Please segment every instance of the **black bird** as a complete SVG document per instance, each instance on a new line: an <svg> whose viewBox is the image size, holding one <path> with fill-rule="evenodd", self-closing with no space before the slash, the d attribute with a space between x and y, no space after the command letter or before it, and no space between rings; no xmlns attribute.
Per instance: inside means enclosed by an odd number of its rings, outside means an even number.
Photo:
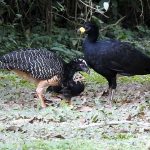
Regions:
<svg viewBox="0 0 150 150"><path fill-rule="evenodd" d="M38 96L41 101L41 103L42 107L46 107L45 101L45 97L43 95L44 91L50 86L55 86L59 85L64 87L66 83L72 79L76 71L84 71L88 73L89 69L86 63L83 59L75 59L71 61L68 63L65 62L53 52L49 51L46 50L48 49L35 49L31 48L27 49L21 49L17 51L14 51L10 53L6 54L1 57L0 58L0 69L4 69L11 70L15 72L22 77L26 79L35 83L37 87L36 90Z"/></svg>
<svg viewBox="0 0 150 150"><path fill-rule="evenodd" d="M98 40L99 33L99 29L97 25L91 22L86 22L83 27L82 27L78 30L82 33L86 33L87 35L83 43L84 55L88 65L92 68L98 73L100 74L107 79L109 86L109 87L108 91L111 97L111 101L113 98L113 92L117 85L116 80L116 75L119 74L128 76L139 75L143 75L150 74L150 57L147 56L140 51L132 45L129 43L111 39L109 40Z"/></svg>
<svg viewBox="0 0 150 150"><path fill-rule="evenodd" d="M70 103L70 100L72 97L80 95L80 93L81 93L83 92L85 87L83 82L81 81L75 81L72 79L68 81L67 82L67 83L65 87L59 86L48 87L47 90L49 92L54 92L58 94L63 94L63 95Z"/></svg>

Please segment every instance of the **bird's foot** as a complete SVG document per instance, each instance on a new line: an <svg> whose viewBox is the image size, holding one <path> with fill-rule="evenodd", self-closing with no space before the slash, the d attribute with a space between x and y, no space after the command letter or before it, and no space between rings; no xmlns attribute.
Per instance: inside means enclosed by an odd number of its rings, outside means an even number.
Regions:
<svg viewBox="0 0 150 150"><path fill-rule="evenodd" d="M68 99L63 99L61 102L61 103L66 105L70 107L71 109L75 107L73 105L71 99L66 98Z"/></svg>
<svg viewBox="0 0 150 150"><path fill-rule="evenodd" d="M72 104L71 100L69 99L70 100L66 100L66 103L71 106Z"/></svg>
<svg viewBox="0 0 150 150"><path fill-rule="evenodd" d="M104 90L101 96L108 96L109 94L109 90L105 90L105 92Z"/></svg>
<svg viewBox="0 0 150 150"><path fill-rule="evenodd" d="M53 104L53 101L51 100L46 99L43 95L43 100L41 104L42 108L44 108L48 107L48 106Z"/></svg>
<svg viewBox="0 0 150 150"><path fill-rule="evenodd" d="M47 106L47 104L42 104L41 106L42 108L46 108Z"/></svg>
<svg viewBox="0 0 150 150"><path fill-rule="evenodd" d="M46 104L52 104L54 102L51 100L46 99L44 100Z"/></svg>

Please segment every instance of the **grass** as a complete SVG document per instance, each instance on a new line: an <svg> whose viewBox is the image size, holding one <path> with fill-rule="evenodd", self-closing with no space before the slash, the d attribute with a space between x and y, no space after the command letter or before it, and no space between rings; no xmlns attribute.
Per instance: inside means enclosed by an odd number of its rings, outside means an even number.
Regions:
<svg viewBox="0 0 150 150"><path fill-rule="evenodd" d="M141 75L143 76L139 75L135 75L137 76L129 76L131 77L124 76L120 76L118 77L118 81L121 83L134 83L134 82L138 83L142 83L149 82L150 80L150 75ZM104 84L107 83L107 80L99 74L95 72L92 70L91 71L90 75L86 74L87 73L82 73L84 76L87 82L92 82L100 84Z"/></svg>
<svg viewBox="0 0 150 150"><path fill-rule="evenodd" d="M8 71L1 71L0 74L1 84L0 82L0 87L5 87L6 84L10 83L13 85L11 86L16 86L29 88L33 89L31 88L36 87L31 83L30 83L27 81L17 76L16 75L16 74L11 72L11 73Z"/></svg>
<svg viewBox="0 0 150 150"><path fill-rule="evenodd" d="M117 95L117 100L110 109L107 105L108 98L99 97L99 94L107 84L106 80L101 76L92 71L90 77L84 74L87 86L84 93L77 97L72 98L74 108L71 107L62 103L59 105L50 106L45 109L39 109L37 102L30 93L35 90L35 86L28 82L23 80L12 73L5 71L0 71L0 98L1 102L0 109L0 149L3 150L66 150L141 150L148 150L150 131L149 126L145 126L149 119L149 111L150 107L149 102L150 95L148 87L150 80L150 75L144 76L124 77L120 77L118 81L119 85L118 89L121 90L114 95ZM125 124L107 125L88 127L83 129L79 127L82 126L104 122L125 120L128 118L135 122L143 122L142 126L135 124ZM46 95L52 99L56 99L49 94ZM85 105L81 103L86 99Z"/></svg>
<svg viewBox="0 0 150 150"><path fill-rule="evenodd" d="M5 146L0 146L1 150L10 150L15 149L30 150L34 149L32 150L101 150L105 149L118 150L137 150L135 149L146 150L142 147L146 146L141 141L141 145L139 147L137 141L134 139L129 140L127 145L126 142L125 144L126 140L123 141L119 140L108 140L110 141L102 140L98 141L81 139L62 140L52 140L46 141L48 140L42 140L38 139L38 140L24 142L12 145L8 144L10 145L5 144Z"/></svg>

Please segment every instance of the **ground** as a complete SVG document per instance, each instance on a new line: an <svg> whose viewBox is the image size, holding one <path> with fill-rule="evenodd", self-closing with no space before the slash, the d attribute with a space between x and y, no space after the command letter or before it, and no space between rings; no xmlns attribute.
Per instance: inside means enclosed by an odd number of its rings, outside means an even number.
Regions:
<svg viewBox="0 0 150 150"><path fill-rule="evenodd" d="M60 98L56 97L56 95L48 92L45 97L54 101L53 104L45 109L41 109L38 99L34 98L35 86L17 77L14 73L0 71L0 99L1 103L0 108L0 150L10 150L14 149L21 150L91 150L104 150L102 149L111 150L148 150L150 145L150 101L150 75L145 76L125 77L118 77L118 85L112 106L108 105L109 103L108 97L101 97L102 92L107 88L107 83L104 78L92 72L90 77L85 75L86 90L79 96L72 98L72 103L73 107L67 105L64 100L60 101Z"/></svg>

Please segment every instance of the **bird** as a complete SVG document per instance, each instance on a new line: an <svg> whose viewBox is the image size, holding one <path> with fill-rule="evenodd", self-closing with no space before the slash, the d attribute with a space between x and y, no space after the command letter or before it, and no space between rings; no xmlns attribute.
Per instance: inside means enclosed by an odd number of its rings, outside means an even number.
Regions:
<svg viewBox="0 0 150 150"><path fill-rule="evenodd" d="M68 80L65 87L63 85L63 87L59 85L60 86L55 86L51 87L50 85L47 89L47 92L53 92L59 94L63 94L66 98L68 94L69 96L70 94L70 98L76 96L80 95L80 93L82 93L84 91L85 87L83 82L82 79L78 78L80 79L77 78L77 79L73 77L72 79ZM75 73L74 77L76 75Z"/></svg>
<svg viewBox="0 0 150 150"><path fill-rule="evenodd" d="M81 34L85 33L87 35L83 41L83 44L84 58L89 66L91 68L98 73L104 77L108 82L109 87L107 91L103 93L107 94L106 93L110 96L110 100L113 100L114 92L117 86L116 78L117 74L123 75L126 76L143 75L150 74L150 57L143 53L142 53L140 49L134 46L130 43L129 42L125 42L113 39L102 40L98 40L99 34L99 29L96 23L92 22L88 21L90 22L85 22L82 27L81 26L78 30Z"/></svg>
<svg viewBox="0 0 150 150"><path fill-rule="evenodd" d="M51 87L51 86L48 87L46 92L53 92L57 94L62 94L69 104L71 105L71 98L79 95L84 91L85 87L84 82L83 83L84 77L79 73L75 73L73 77L73 79L72 77L69 81L68 79L65 88L63 85L63 87L59 85L60 86L55 86Z"/></svg>
<svg viewBox="0 0 150 150"><path fill-rule="evenodd" d="M55 53L51 51L49 51L45 48L25 48L17 50L16 50L6 54L0 57L0 69L6 69L10 71L12 71L16 73L27 80L36 84L36 92L39 99L40 99L42 108L46 108L44 93L49 86L55 86L59 85L62 86L66 86L67 82L68 81L72 79L75 72L80 71L89 72L89 68L85 60L78 58L73 59L69 62L68 63L66 62L60 57Z"/></svg>
<svg viewBox="0 0 150 150"><path fill-rule="evenodd" d="M68 81L66 87L59 86L55 86L51 87L51 86L47 88L47 92L53 92L58 94L62 94L66 100L67 100L70 105L71 103L71 98L79 95L84 91L85 87L83 82L81 81L75 81L72 79Z"/></svg>

